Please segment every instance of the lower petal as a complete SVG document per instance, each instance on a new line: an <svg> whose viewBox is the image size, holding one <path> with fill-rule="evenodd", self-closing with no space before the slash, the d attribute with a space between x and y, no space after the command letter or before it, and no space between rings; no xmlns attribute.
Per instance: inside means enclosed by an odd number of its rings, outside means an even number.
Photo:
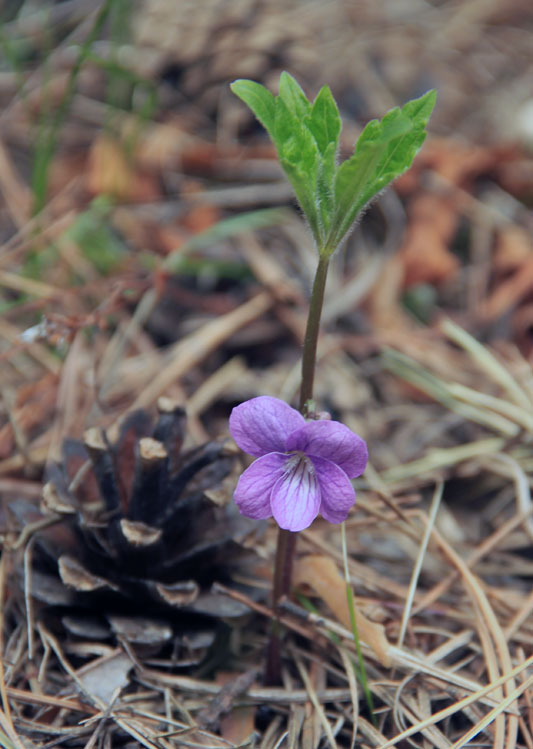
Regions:
<svg viewBox="0 0 533 749"><path fill-rule="evenodd" d="M262 519L272 516L270 497L273 487L283 474L283 470L288 459L287 455L280 453L270 453L259 458L246 469L240 477L234 493L234 499L242 514L251 518Z"/></svg>
<svg viewBox="0 0 533 749"><path fill-rule="evenodd" d="M314 468L310 461L303 456L291 456L287 462L283 476L277 481L272 490L271 497L271 507L273 516L280 527L294 532L302 530L310 525L318 514L321 498L320 490Z"/></svg>
<svg viewBox="0 0 533 749"><path fill-rule="evenodd" d="M326 459L313 456L311 460L314 464L322 498L320 512L325 519L331 523L340 523L344 521L355 501L355 491L345 472L334 463Z"/></svg>

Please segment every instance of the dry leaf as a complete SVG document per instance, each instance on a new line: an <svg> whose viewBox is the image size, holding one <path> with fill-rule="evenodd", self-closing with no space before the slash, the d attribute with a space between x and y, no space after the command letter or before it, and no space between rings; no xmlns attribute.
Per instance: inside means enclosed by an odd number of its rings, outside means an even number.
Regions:
<svg viewBox="0 0 533 749"><path fill-rule="evenodd" d="M526 230L517 225L507 224L499 229L496 239L493 257L493 265L494 269L502 273L508 273L517 270L533 256L533 245L531 237Z"/></svg>
<svg viewBox="0 0 533 749"><path fill-rule="evenodd" d="M32 439L37 432L37 428L42 428L46 427L55 410L57 397L57 376L49 373L36 382L24 384L17 390L14 408L12 416L18 428L24 435L25 439ZM13 425L7 421L0 429L0 458L5 458L12 453L15 443Z"/></svg>
<svg viewBox="0 0 533 749"><path fill-rule="evenodd" d="M176 169L180 167L182 153L191 147L196 139L188 133L180 123L171 121L164 123L152 123L143 133L140 138L137 156L139 163L151 170Z"/></svg>
<svg viewBox="0 0 533 749"><path fill-rule="evenodd" d="M129 195L131 183L133 179L133 172L129 165L122 147L116 140L106 135L101 135L95 139L90 152L87 175L87 189L94 194L109 194L119 198L123 198Z"/></svg>
<svg viewBox="0 0 533 749"><path fill-rule="evenodd" d="M133 666L129 656L118 650L113 653L97 659L79 669L77 673L87 692L103 706L109 706L117 690L121 690L129 684L129 673Z"/></svg>
<svg viewBox="0 0 533 749"><path fill-rule="evenodd" d="M247 691L257 679L258 669L253 669L247 672L239 674L231 672L219 672L216 677L216 682L223 685L221 689L211 702L198 713L197 718L200 725L207 728L214 728L219 726L222 736L236 745L242 744L254 731L255 707L234 707L234 703L243 693Z"/></svg>
<svg viewBox="0 0 533 749"><path fill-rule="evenodd" d="M374 329L384 331L393 331L399 328L405 329L409 328L410 320L401 305L401 299L403 287L404 271L403 260L395 253L384 265L381 271L368 300L368 313Z"/></svg>
<svg viewBox="0 0 533 749"><path fill-rule="evenodd" d="M160 197L160 191L155 178L136 169L127 157L123 145L117 140L106 134L102 134L96 138L90 151L87 168L86 184L89 192L96 195L103 194L110 195L120 200L131 200L142 201L151 200Z"/></svg>
<svg viewBox="0 0 533 749"><path fill-rule="evenodd" d="M533 255L515 271L511 277L500 283L493 293L480 305L479 314L480 319L486 322L493 321L504 315L508 311L516 307L530 296L533 286Z"/></svg>
<svg viewBox="0 0 533 749"><path fill-rule="evenodd" d="M211 203L205 202L198 202L200 203L190 205L187 210L182 222L187 229L194 234L202 232L207 230L217 223L220 219L220 211L218 207Z"/></svg>
<svg viewBox="0 0 533 749"><path fill-rule="evenodd" d="M395 185L401 194L417 192L420 188L420 178L421 172L430 169L438 174L451 184L466 187L477 176L490 170L495 167L502 157L502 153L498 148L480 147L475 147L470 143L464 143L452 138L434 138L427 141L416 159L412 168L398 179Z"/></svg>
<svg viewBox="0 0 533 749"><path fill-rule="evenodd" d="M235 746L242 745L253 733L255 729L255 718L256 708L251 706L235 707L229 715L222 717L220 721L220 730L221 736Z"/></svg>
<svg viewBox="0 0 533 749"><path fill-rule="evenodd" d="M340 574L334 561L329 557L321 555L310 555L302 557L296 564L293 578L296 585L308 585L326 603L329 608L347 629L351 631L351 621L346 596L345 580ZM388 654L389 646L383 626L367 619L360 611L356 610L356 620L359 638L370 646L382 664L387 667L391 666Z"/></svg>
<svg viewBox="0 0 533 749"><path fill-rule="evenodd" d="M459 267L458 258L448 249L456 229L458 214L454 199L435 194L423 194L412 200L409 209L409 224L400 253L404 266L404 288L421 283L438 284L448 281L456 275Z"/></svg>

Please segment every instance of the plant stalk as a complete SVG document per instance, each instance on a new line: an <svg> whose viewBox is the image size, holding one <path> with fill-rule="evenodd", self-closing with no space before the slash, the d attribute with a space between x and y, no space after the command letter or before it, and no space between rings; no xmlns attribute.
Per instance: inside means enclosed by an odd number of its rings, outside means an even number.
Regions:
<svg viewBox="0 0 533 749"><path fill-rule="evenodd" d="M306 416L309 409L309 402L313 396L313 390L319 329L329 262L329 257L320 256L312 289L303 347L302 366L302 376L299 407L302 415ZM290 593L292 574L292 569L296 546L297 534L280 528L278 534L273 587L273 608L276 615L279 601ZM273 623L268 646L265 676L265 684L271 686L281 683L281 636L279 620L277 617Z"/></svg>
<svg viewBox="0 0 533 749"><path fill-rule="evenodd" d="M329 258L321 254L314 279L304 340L302 360L302 376L299 407L302 414L306 417L308 401L312 399L315 373L318 338L329 262Z"/></svg>

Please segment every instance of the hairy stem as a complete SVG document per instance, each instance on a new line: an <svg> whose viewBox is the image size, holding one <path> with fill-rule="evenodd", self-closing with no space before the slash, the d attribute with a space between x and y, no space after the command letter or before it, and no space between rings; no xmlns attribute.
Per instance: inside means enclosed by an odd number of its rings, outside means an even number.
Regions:
<svg viewBox="0 0 533 749"><path fill-rule="evenodd" d="M312 290L303 348L302 369L302 376L299 407L302 414L306 417L308 409L308 402L312 399L319 329L329 262L328 258L320 256ZM275 613L280 599L289 594L291 586L292 570L296 546L297 534L280 528L278 534L277 547L274 574L273 599L273 606ZM281 635L279 622L276 618L273 624L268 646L265 679L266 685L273 685L281 683Z"/></svg>
<svg viewBox="0 0 533 749"><path fill-rule="evenodd" d="M307 410L307 402L313 398L313 390L319 329L329 262L329 258L320 255L320 258L314 280L310 302L303 348L302 367L302 376L299 409L305 417Z"/></svg>
<svg viewBox="0 0 533 749"><path fill-rule="evenodd" d="M275 611L282 597L288 595L290 590L292 570L297 534L280 528L278 532L277 546L274 573L273 596L273 605ZM275 619L273 623L268 645L265 678L265 685L272 686L281 683L281 636L279 620Z"/></svg>

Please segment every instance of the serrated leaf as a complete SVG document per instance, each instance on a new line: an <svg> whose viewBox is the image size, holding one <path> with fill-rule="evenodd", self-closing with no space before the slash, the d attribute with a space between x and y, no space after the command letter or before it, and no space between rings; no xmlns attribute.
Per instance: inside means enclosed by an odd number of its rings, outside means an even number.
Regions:
<svg viewBox="0 0 533 749"><path fill-rule="evenodd" d="M330 142L319 162L319 166L317 184L317 193L322 229L322 234L320 237L320 245L322 245L323 239L328 232L335 204L333 188L336 170L336 158L337 146L336 142Z"/></svg>
<svg viewBox="0 0 533 749"><path fill-rule="evenodd" d="M232 92L238 96L253 112L256 117L269 133L273 138L275 111L275 98L271 92L262 85L250 80L242 79L238 79L230 85Z"/></svg>
<svg viewBox="0 0 533 749"><path fill-rule="evenodd" d="M321 236L319 216L316 201L317 182L319 167L319 153L317 144L313 137L301 121L290 111L281 97L277 97L275 103L275 122L273 139L277 149L280 162L295 192L297 198L316 238Z"/></svg>
<svg viewBox="0 0 533 749"><path fill-rule="evenodd" d="M335 211L326 244L328 252L333 252L349 230L360 212L369 201L392 181L408 169L426 137L425 128L434 106L436 94L433 90L418 99L409 102L402 108L396 108L387 113L381 121L375 120L368 123L357 142L354 154L338 168L335 180Z"/></svg>
<svg viewBox="0 0 533 749"><path fill-rule="evenodd" d="M435 102L435 92L429 92L419 99L407 103L404 107L391 110L381 121L375 120L367 125L357 143L353 156L337 168L337 153L341 124L337 106L329 88L324 86L311 105L302 89L293 77L284 71L280 80L280 94L276 97L258 83L242 79L234 82L231 88L251 109L268 132L277 150L281 165L293 188L321 252L331 254L338 246L365 205L381 190L410 166L425 137L425 128Z"/></svg>
<svg viewBox="0 0 533 749"><path fill-rule="evenodd" d="M285 71L281 73L280 82L280 90L279 97L284 103L287 108L296 118L301 119L305 118L311 112L311 105L302 89L295 79Z"/></svg>
<svg viewBox="0 0 533 749"><path fill-rule="evenodd" d="M316 139L319 150L323 155L326 151L332 142L335 144L335 150L336 150L341 129L341 121L336 103L328 86L323 86L316 97L311 110L310 115L306 120L306 125Z"/></svg>

